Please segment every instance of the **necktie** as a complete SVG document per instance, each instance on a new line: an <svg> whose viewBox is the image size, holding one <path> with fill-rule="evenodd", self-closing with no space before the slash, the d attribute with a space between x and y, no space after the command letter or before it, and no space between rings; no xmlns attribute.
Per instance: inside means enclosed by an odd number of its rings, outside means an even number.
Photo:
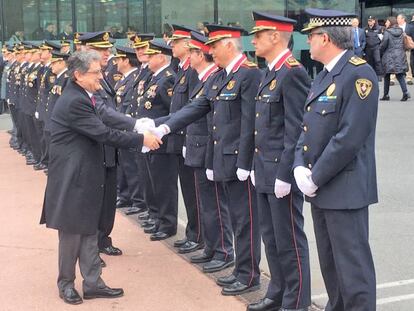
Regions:
<svg viewBox="0 0 414 311"><path fill-rule="evenodd" d="M94 95L91 96L92 106L95 107L96 105L96 99Z"/></svg>
<svg viewBox="0 0 414 311"><path fill-rule="evenodd" d="M354 47L357 48L359 47L359 39L358 28L355 28L354 31Z"/></svg>

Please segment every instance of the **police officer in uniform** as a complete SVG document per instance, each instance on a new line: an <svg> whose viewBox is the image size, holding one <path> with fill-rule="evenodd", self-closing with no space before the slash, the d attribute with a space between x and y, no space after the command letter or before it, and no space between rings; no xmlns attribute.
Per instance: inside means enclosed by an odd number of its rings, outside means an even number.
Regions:
<svg viewBox="0 0 414 311"><path fill-rule="evenodd" d="M260 85L256 100L255 144L254 169L251 173L256 188L260 219L260 227L265 245L267 259L271 274L271 278L265 298L249 305L248 310L300 310L305 311L311 303L309 253L306 235L304 231L303 204L303 195L295 184L292 169L296 143L301 131L304 104L310 87L310 79L302 65L293 57L288 45L296 21L288 18L253 11L255 23L253 30L254 38L252 42L256 49L256 55L265 58L268 65Z"/></svg>
<svg viewBox="0 0 414 311"><path fill-rule="evenodd" d="M201 118L188 126L184 145L183 154L186 164L194 169L195 187L197 202L197 207L200 211L199 221L202 232L205 247L203 252L191 257L191 263L205 263L213 260L223 262L229 255L234 253L233 246L230 216L227 205L223 197L218 195L218 189L216 183L207 179L205 172L206 166L206 159L207 145L209 137L209 124L212 116L211 112L206 116ZM190 64L193 69L197 71L199 81L190 94L190 102L203 95L208 89L211 82L215 80L216 76L220 73L220 68L213 62L213 58L209 53L210 48L205 44L208 38L197 32L191 31L191 39L188 43L190 50Z"/></svg>
<svg viewBox="0 0 414 311"><path fill-rule="evenodd" d="M191 252L203 247L203 239L201 230L200 213L196 200L194 171L191 167L184 164L183 149L186 130L182 129L169 135L167 139L167 152L176 155L177 159L180 184L187 216L187 223L184 238L174 242L174 246L179 248L179 253L186 253ZM179 60L177 76L173 88L173 94L170 109L170 114L179 110L188 102L189 96L192 90L198 82L197 72L190 67L190 51L188 45L191 36L190 32L195 30L189 27L177 25L173 25L173 33L170 39L170 43L172 47L173 56Z"/></svg>
<svg viewBox="0 0 414 311"><path fill-rule="evenodd" d="M368 63L375 71L378 76L382 75L382 68L380 52L380 45L381 41L380 37L382 36L382 30L376 21L376 17L370 16L368 18L368 25L365 29L366 38L365 57Z"/></svg>
<svg viewBox="0 0 414 311"><path fill-rule="evenodd" d="M238 27L233 27L217 25L208 25L209 39L206 44L211 46L211 53L216 64L223 68L221 74L217 76L207 93L183 108L172 116L168 121L155 129L159 137L186 126L212 110L213 112L210 144L207 152L206 169L207 179L218 182L219 188L219 195L225 197L230 212L235 242L236 258L235 268L232 274L218 278L217 283L223 287L222 295L236 295L256 290L260 287L260 235L258 225L258 213L256 203L256 194L249 178L254 152L255 97L258 91L261 74L256 65L248 62L246 56L242 54L240 37L244 30ZM213 272L233 264L232 256L229 254L225 261L213 260L202 267L204 272Z"/></svg>
<svg viewBox="0 0 414 311"><path fill-rule="evenodd" d="M352 14L331 10L307 9L310 19L308 26L302 31L307 32L312 58L324 64L325 68L315 79L305 104L305 112L303 120L303 130L297 144L294 167L294 175L298 186L311 204L315 234L321 270L329 298L326 311L376 311L376 289L375 270L368 238L368 206L377 202L377 190L375 156L375 133L379 93L377 76L371 67L364 60L354 56L352 51L351 26Z"/></svg>

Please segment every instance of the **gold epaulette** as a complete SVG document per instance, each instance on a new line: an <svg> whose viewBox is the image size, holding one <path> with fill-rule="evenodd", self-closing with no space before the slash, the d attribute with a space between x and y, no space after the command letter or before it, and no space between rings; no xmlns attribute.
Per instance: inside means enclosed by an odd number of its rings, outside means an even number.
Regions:
<svg viewBox="0 0 414 311"><path fill-rule="evenodd" d="M288 64L291 67L300 66L301 63L298 61L292 56L286 59L287 66Z"/></svg>
<svg viewBox="0 0 414 311"><path fill-rule="evenodd" d="M356 56L352 56L349 61L352 64L356 66L357 66L367 63L366 60L365 60L361 58Z"/></svg>
<svg viewBox="0 0 414 311"><path fill-rule="evenodd" d="M165 73L166 77L168 77L172 75L172 73L171 72L167 70Z"/></svg>
<svg viewBox="0 0 414 311"><path fill-rule="evenodd" d="M242 65L242 66L250 68L258 68L258 65L255 63L248 60L246 60Z"/></svg>

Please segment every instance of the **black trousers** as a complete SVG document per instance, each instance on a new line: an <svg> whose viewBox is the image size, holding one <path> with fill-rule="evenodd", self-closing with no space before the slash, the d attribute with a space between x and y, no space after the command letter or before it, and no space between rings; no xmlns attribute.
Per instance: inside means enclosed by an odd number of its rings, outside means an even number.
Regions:
<svg viewBox="0 0 414 311"><path fill-rule="evenodd" d="M368 48L365 49L366 54L365 57L368 63L374 70L378 76L383 75L383 73L381 59L379 45L378 48L372 48L374 49Z"/></svg>
<svg viewBox="0 0 414 311"><path fill-rule="evenodd" d="M119 160L120 164L118 170L122 172L120 175L118 172L118 178L121 174L121 180L118 179L118 185L119 193L124 193L122 190L122 187L124 187L123 183L126 182L127 191L125 192L128 193L126 202L130 202L132 206L141 207L146 207L143 196L141 172L136 159L136 151L132 151L124 149L119 151ZM124 195L121 196L122 200L125 200Z"/></svg>
<svg viewBox="0 0 414 311"><path fill-rule="evenodd" d="M109 237L113 229L114 225L116 210L116 199L117 191L116 193L117 177L117 166L113 167L106 167L106 171L104 189L104 199L100 218L98 240L98 244L99 248L104 248L112 245L112 241L110 237Z"/></svg>
<svg viewBox="0 0 414 311"><path fill-rule="evenodd" d="M257 206L257 201L255 190L249 179L243 182L239 181L228 181L218 183L218 187L222 187L222 193L227 197L233 232L234 236L236 260L233 273L240 282L246 285L256 285L260 283L260 271L259 266L261 255L261 251L259 225L259 218Z"/></svg>
<svg viewBox="0 0 414 311"><path fill-rule="evenodd" d="M234 259L233 240L230 215L226 198L222 192L222 187L218 187L216 183L208 180L205 172L205 168L194 168L195 190L197 201L197 206L199 211L200 223L199 227L201 227L205 246L204 253L212 257L216 260L228 261Z"/></svg>
<svg viewBox="0 0 414 311"><path fill-rule="evenodd" d="M149 153L146 158L147 167L151 188L152 189L147 189L146 198L147 205L149 208L150 214L156 221L157 230L171 235L175 235L177 230L178 195L177 175L178 173L178 157L174 154L167 154Z"/></svg>
<svg viewBox="0 0 414 311"><path fill-rule="evenodd" d="M28 134L30 141L31 150L34 158L37 162L40 162L41 158L41 149L40 138L38 134L38 130L36 125L36 121L35 117L30 115L26 115L27 121Z"/></svg>
<svg viewBox="0 0 414 311"><path fill-rule="evenodd" d="M311 294L310 271L308 241L305 233L303 229L304 225L304 219L302 214L303 206L303 195L296 191L281 199L276 198L275 194L261 193L257 193L257 197L260 217L260 227L263 241L265 245L265 250L271 275L271 278L267 292L266 297L279 302L281 306L287 309L292 309L307 308L311 303Z"/></svg>
<svg viewBox="0 0 414 311"><path fill-rule="evenodd" d="M375 270L369 243L368 207L352 210L334 210L322 209L312 205L312 215L319 259L322 274L329 299L325 311L376 311L376 283Z"/></svg>
<svg viewBox="0 0 414 311"><path fill-rule="evenodd" d="M51 139L51 135L49 130L46 130L44 127L43 134L41 141L41 151L42 149L41 161L43 164L48 165L49 157L49 148Z"/></svg>
<svg viewBox="0 0 414 311"><path fill-rule="evenodd" d="M186 238L191 241L199 243L203 242L203 238L200 219L200 207L197 202L195 182L195 178L194 169L184 164L185 158L180 154L176 154L178 161L178 174L181 188L181 192L183 197L187 217L186 234Z"/></svg>

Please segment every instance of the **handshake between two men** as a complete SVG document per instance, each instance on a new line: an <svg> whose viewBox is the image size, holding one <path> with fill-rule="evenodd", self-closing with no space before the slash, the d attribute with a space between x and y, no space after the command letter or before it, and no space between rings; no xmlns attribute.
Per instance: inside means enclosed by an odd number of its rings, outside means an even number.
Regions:
<svg viewBox="0 0 414 311"><path fill-rule="evenodd" d="M156 128L154 120L147 118L141 118L136 121L134 130L139 133L144 135L144 143L141 152L146 153L152 150L158 149L162 143L162 138L171 132L170 128L165 124L161 124ZM314 197L318 188L314 183L312 179L312 174L311 170L302 166L294 168L294 178L299 189L306 195L310 197ZM290 193L291 189L291 185L276 178L274 187L274 191L277 198L282 198ZM250 171L238 168L236 173L237 177L240 181L245 181L250 177L253 184L255 187L255 177L254 170ZM214 181L214 171L210 169L206 169L207 180ZM186 150L184 145L182 152L184 159L186 155Z"/></svg>

